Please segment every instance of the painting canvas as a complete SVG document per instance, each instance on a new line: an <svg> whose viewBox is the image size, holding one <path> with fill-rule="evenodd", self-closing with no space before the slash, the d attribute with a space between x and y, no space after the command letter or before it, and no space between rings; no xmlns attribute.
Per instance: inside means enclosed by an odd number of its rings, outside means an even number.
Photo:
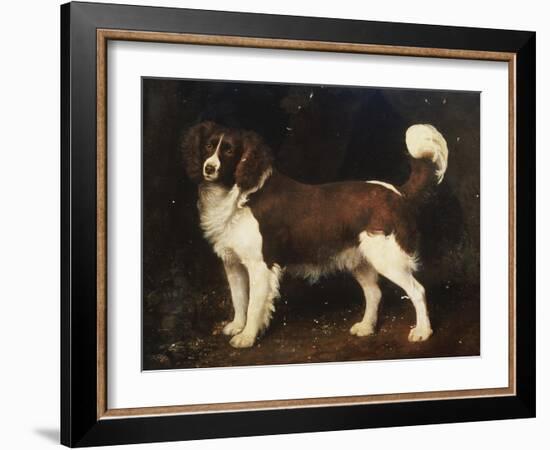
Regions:
<svg viewBox="0 0 550 450"><path fill-rule="evenodd" d="M421 358L475 356L480 355L480 92L353 86L317 85L143 77L142 90L142 370L160 370L283 364L304 364Z"/></svg>

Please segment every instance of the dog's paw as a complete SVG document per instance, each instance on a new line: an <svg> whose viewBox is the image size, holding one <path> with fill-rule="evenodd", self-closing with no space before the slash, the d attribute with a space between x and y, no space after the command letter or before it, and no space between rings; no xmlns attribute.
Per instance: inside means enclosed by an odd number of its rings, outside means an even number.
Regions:
<svg viewBox="0 0 550 450"><path fill-rule="evenodd" d="M240 333L244 327L244 324L235 321L231 321L225 325L222 331L224 335L233 336L234 336Z"/></svg>
<svg viewBox="0 0 550 450"><path fill-rule="evenodd" d="M375 330L373 325L368 323L360 322L358 322L353 325L350 329L350 333L353 335L359 336L359 337L371 335L375 333Z"/></svg>
<svg viewBox="0 0 550 450"><path fill-rule="evenodd" d="M429 326L427 327L419 327L417 326L412 328L409 334L408 339L410 342L418 342L425 341L431 336L433 332L431 328Z"/></svg>
<svg viewBox="0 0 550 450"><path fill-rule="evenodd" d="M230 345L234 347L235 348L248 348L253 346L255 341L255 336L243 333L242 333L235 335L230 341Z"/></svg>

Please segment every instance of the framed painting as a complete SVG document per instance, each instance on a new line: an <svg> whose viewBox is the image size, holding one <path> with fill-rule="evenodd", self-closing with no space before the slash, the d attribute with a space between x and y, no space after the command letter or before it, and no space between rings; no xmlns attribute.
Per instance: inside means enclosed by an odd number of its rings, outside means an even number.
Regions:
<svg viewBox="0 0 550 450"><path fill-rule="evenodd" d="M70 2L61 7L62 105L62 155L61 441L68 447L529 417L535 416L534 192L535 136L535 33L527 32Z"/></svg>

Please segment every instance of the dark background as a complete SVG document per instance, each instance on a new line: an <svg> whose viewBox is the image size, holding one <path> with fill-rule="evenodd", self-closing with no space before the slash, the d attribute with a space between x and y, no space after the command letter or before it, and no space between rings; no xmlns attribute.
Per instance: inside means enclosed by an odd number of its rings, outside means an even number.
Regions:
<svg viewBox="0 0 550 450"><path fill-rule="evenodd" d="M155 369L356 360L479 355L479 149L480 109L479 93L471 92L206 81L143 78L143 369ZM349 335L348 329L363 316L364 304L362 293L355 281L346 273L329 277L314 286L285 275L273 320L265 334L252 349L234 350L220 331L224 321L232 318L231 300L222 264L202 236L198 221L196 186L185 177L179 142L187 127L206 119L232 126L250 129L260 132L273 149L278 170L306 183L375 179L400 185L408 178L409 168L404 138L407 127L415 123L431 123L445 136L449 149L449 166L443 182L418 215L422 238L420 252L422 264L417 277L426 289L434 335L426 343L408 343L407 334L414 321L414 307L399 288L381 279L382 297L377 335L361 338Z"/></svg>

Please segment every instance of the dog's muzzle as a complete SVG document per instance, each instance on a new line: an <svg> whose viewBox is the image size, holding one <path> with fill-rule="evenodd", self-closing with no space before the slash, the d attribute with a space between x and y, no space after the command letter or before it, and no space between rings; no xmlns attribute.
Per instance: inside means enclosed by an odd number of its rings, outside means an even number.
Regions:
<svg viewBox="0 0 550 450"><path fill-rule="evenodd" d="M212 175L216 172L216 168L214 165L208 164L204 166L204 174L207 175Z"/></svg>
<svg viewBox="0 0 550 450"><path fill-rule="evenodd" d="M207 160L204 164L203 167L203 178L207 181L215 181L218 177L219 165L212 163Z"/></svg>

